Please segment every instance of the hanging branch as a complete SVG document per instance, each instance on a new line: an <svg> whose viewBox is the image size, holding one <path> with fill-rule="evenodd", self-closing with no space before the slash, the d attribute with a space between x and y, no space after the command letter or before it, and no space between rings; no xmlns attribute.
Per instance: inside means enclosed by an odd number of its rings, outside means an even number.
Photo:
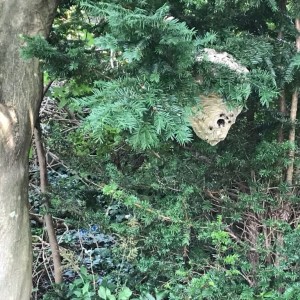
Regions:
<svg viewBox="0 0 300 300"><path fill-rule="evenodd" d="M291 105L290 116L290 121L292 125L292 126L289 133L289 140L291 144L293 147L290 151L289 154L290 159L290 163L287 169L287 172L286 181L288 185L292 185L293 179L294 168L295 152L295 146L294 148L295 139L296 131L295 124L297 117L297 112L298 100L299 94L298 87L296 87L294 92L293 92ZM296 42L296 51L300 53L300 18L296 18L295 22L295 26L297 31Z"/></svg>
<svg viewBox="0 0 300 300"><path fill-rule="evenodd" d="M47 167L45 151L44 146L42 140L42 134L40 124L40 119L38 118L35 125L34 132L34 137L36 148L39 166L40 174L40 187L42 196L43 204L46 210L46 214L44 216L44 220L46 228L48 234L49 242L52 253L53 262L54 268L54 279L56 284L59 284L63 282L62 273L60 252L59 251L59 246L57 240L53 221L52 216L49 212L50 206L50 201L48 193L47 195L49 185L48 180ZM45 87L44 92L42 96L41 103L44 96L50 87L53 81Z"/></svg>

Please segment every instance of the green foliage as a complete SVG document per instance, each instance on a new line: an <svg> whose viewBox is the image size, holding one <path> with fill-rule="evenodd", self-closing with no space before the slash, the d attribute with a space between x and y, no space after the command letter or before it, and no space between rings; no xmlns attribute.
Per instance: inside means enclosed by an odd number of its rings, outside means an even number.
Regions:
<svg viewBox="0 0 300 300"><path fill-rule="evenodd" d="M291 82L292 81L294 76L295 76L296 71L298 71L300 67L300 55L298 52L291 60L289 66L286 71L285 79L287 82Z"/></svg>
<svg viewBox="0 0 300 300"><path fill-rule="evenodd" d="M43 300L57 300L61 299L68 300L101 300L99 299L108 300L127 300L131 299L132 291L127 287L123 287L117 292L113 292L107 287L100 285L99 288L96 288L95 281L94 277L88 273L86 268L80 267L79 278L75 279L73 282L68 285L62 285L57 287L55 293L51 292L46 294L43 298Z"/></svg>
<svg viewBox="0 0 300 300"><path fill-rule="evenodd" d="M142 80L130 78L124 78L111 82L96 82L97 88L91 96L80 99L79 104L93 109L87 119L86 128L90 131L103 143L103 135L115 128L117 130L125 130L129 133L128 142L135 148L145 149L149 147L155 147L158 143L160 139L169 140L176 140L180 143L185 143L191 140L191 133L188 127L187 111L177 104L178 99L171 95L165 94L160 90L155 89L148 83Z"/></svg>
<svg viewBox="0 0 300 300"><path fill-rule="evenodd" d="M95 83L95 88L91 96L80 99L79 104L83 107L88 107L92 110L87 120L87 130L92 129L93 134L101 141L106 130L112 128L129 133L128 143L135 148L145 149L151 147L156 147L161 140L175 140L181 143L189 142L192 136L188 126L187 111L182 104L193 103L193 86L190 72L195 51L195 46L193 41L194 31L187 28L185 24L175 19L167 19L169 7L165 5L150 14L146 11L138 8L133 10L124 8L119 5L104 3L96 5L84 2L83 8L88 8L89 13L105 18L107 23L107 33L102 36L95 38L95 46L104 51L109 50L111 54L111 62L115 75L107 81L99 81ZM170 91L176 87L176 94ZM186 91L180 90L180 86ZM190 91L186 89L190 85Z"/></svg>
<svg viewBox="0 0 300 300"><path fill-rule="evenodd" d="M70 285L68 289L69 289L67 296L70 299L91 299L95 294L91 285L92 279L93 281L92 275L88 274L86 269L82 268L81 267L80 274L80 278L74 280Z"/></svg>
<svg viewBox="0 0 300 300"><path fill-rule="evenodd" d="M71 131L69 121L56 124L49 119L48 147L57 153L64 165L50 175L52 204L51 211L74 227L60 236L62 244L76 255L78 264L86 267L62 289L65 299L137 299L141 300L224 299L296 299L299 295L299 259L297 251L299 208L299 185L289 187L285 179L285 170L291 162L291 152L295 151L295 184L299 171L298 147L287 140L288 132L292 125L282 111L278 111L278 96L285 90L287 109L290 108L290 95L298 85L299 58L294 50L295 30L290 18L295 15L297 2L292 0L284 13L276 1L215 1L195 0L169 1L167 6L163 1L124 0L120 1L85 1L70 8L65 2L60 9L56 24L47 42L38 37L25 38L28 45L22 52L28 57L36 56L42 59L50 78L66 79L65 85L51 88L48 95L59 99L60 107L69 107L82 126ZM218 93L231 105L243 105L244 109L224 141L213 147L196 138L189 127L189 116L201 93ZM202 60L195 63L195 57L203 53L204 47L228 52L250 71L246 74L238 74L225 66ZM97 224L102 232L83 231L90 224ZM99 286L94 277L99 275L103 281ZM278 39L278 32L284 30L284 39ZM79 245L85 249L85 257L81 254ZM281 133L285 138L283 142L278 142ZM195 82L195 77L200 78L201 84Z"/></svg>
<svg viewBox="0 0 300 300"><path fill-rule="evenodd" d="M128 300L132 294L131 290L129 288L125 287L121 290L120 291L117 296L112 295L111 291L107 288L105 288L102 286L101 285L98 291L98 294L100 298L100 299L109 300Z"/></svg>

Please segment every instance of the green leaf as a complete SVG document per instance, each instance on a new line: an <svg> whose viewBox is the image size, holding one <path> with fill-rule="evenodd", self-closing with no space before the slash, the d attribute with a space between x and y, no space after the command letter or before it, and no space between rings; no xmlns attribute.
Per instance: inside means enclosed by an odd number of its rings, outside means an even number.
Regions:
<svg viewBox="0 0 300 300"><path fill-rule="evenodd" d="M82 292L77 290L73 292L75 295L79 297L80 296L82 296Z"/></svg>
<svg viewBox="0 0 300 300"><path fill-rule="evenodd" d="M124 287L119 293L118 296L118 300L125 300L129 299L132 294L132 292L128 287Z"/></svg>
<svg viewBox="0 0 300 300"><path fill-rule="evenodd" d="M107 288L104 290L106 291L106 295L108 298L109 300L111 296L112 296L111 291Z"/></svg>
<svg viewBox="0 0 300 300"><path fill-rule="evenodd" d="M106 292L106 288L105 288L102 286L101 285L98 291L98 294L100 298L106 300L107 298Z"/></svg>
<svg viewBox="0 0 300 300"><path fill-rule="evenodd" d="M83 287L82 290L83 294L84 294L88 293L90 285L89 282L86 282Z"/></svg>
<svg viewBox="0 0 300 300"><path fill-rule="evenodd" d="M157 292L156 295L156 300L161 300L165 299L165 297L170 293L167 291L163 291L161 292Z"/></svg>
<svg viewBox="0 0 300 300"><path fill-rule="evenodd" d="M144 295L143 300L156 300L151 294L147 293L148 294Z"/></svg>

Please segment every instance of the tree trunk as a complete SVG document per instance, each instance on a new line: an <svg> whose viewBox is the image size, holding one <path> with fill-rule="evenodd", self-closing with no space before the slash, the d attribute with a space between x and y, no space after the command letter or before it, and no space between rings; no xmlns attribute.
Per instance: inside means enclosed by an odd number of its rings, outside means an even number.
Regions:
<svg viewBox="0 0 300 300"><path fill-rule="evenodd" d="M286 102L286 97L284 89L283 89L280 94L279 99L279 110L281 114L282 118L284 115L285 117L287 113ZM283 15L287 12L286 11L287 0L282 0L279 2L279 6L281 14ZM278 142L281 143L284 141L284 135L283 124L281 124L278 135ZM278 40L282 40L284 37L284 35L283 26L282 26L278 34Z"/></svg>
<svg viewBox="0 0 300 300"><path fill-rule="evenodd" d="M295 125L297 118L298 98L299 96L298 87L296 87L294 93L293 91L290 113L290 119L292 126L289 133L289 140L292 145L296 144L295 143L296 131L296 125ZM287 169L287 175L286 180L287 184L292 185L293 181L294 165L295 156L295 152L294 148L290 151L289 155L290 159L290 163ZM300 18L295 19L295 27L297 32L296 41L296 51L300 53Z"/></svg>
<svg viewBox="0 0 300 300"><path fill-rule="evenodd" d="M23 61L20 57L21 35L34 35L39 34L45 36L49 33L58 1L48 0L0 0L0 138L0 261L0 299L25 300L30 298L31 290L31 264L32 260L31 247L31 240L28 210L28 153L42 89L41 75L38 60Z"/></svg>
<svg viewBox="0 0 300 300"><path fill-rule="evenodd" d="M289 154L290 162L287 169L287 174L286 181L288 185L292 185L293 181L294 166L295 154L294 146L295 142L296 132L296 128L295 124L297 116L298 98L298 90L296 89L293 93L290 114L290 120L292 124L291 127L289 134L289 140L293 148L290 150Z"/></svg>

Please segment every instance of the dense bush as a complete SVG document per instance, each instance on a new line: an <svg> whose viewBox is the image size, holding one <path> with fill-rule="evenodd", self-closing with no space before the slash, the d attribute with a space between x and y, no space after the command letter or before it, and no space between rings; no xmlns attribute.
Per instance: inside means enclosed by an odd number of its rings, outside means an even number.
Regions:
<svg viewBox="0 0 300 300"><path fill-rule="evenodd" d="M44 62L44 68L49 78L63 82L62 86L50 88L49 97L56 98L58 105L53 116L44 118L48 149L56 155L59 168L48 173L51 183L52 213L70 227L57 230L61 246L69 255L63 253L65 285L49 291L43 299L168 299L172 300L193 299L295 299L300 296L299 260L297 249L299 209L298 172L294 176L293 185L286 181L285 174L291 160L291 151L295 151L295 169L298 170L298 147L288 140L288 132L293 126L286 113L278 109L278 98L284 94L289 108L291 95L298 84L299 58L294 49L295 31L291 18L297 17L297 1L290 1L286 7L282 7L283 1L169 1L168 6L162 1L86 1L82 3L65 1L61 6L50 40L44 41L39 38L29 39L25 54L39 56ZM244 109L225 141L213 147L198 139L190 129L188 116L200 93L218 93L232 105L243 105ZM246 77L238 76L225 67L207 63L195 63L195 57L205 46L232 54L251 71ZM194 80L198 75L202 78L201 86ZM64 111L64 118L56 117ZM40 213L38 203L35 210Z"/></svg>

